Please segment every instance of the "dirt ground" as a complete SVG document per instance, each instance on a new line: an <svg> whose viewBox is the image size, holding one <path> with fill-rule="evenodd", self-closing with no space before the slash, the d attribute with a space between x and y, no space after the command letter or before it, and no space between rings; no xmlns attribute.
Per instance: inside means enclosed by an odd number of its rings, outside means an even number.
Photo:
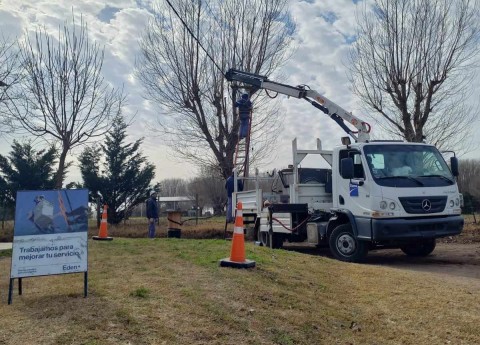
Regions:
<svg viewBox="0 0 480 345"><path fill-rule="evenodd" d="M399 249L376 250L370 251L364 264L371 265L376 265L401 269L404 270L423 271L460 283L477 286L480 289L480 243L463 243L461 242L451 243L439 242L432 254L423 258L410 257L406 255ZM328 248L317 249L304 247L286 243L285 248L306 253L307 254L318 255L331 257Z"/></svg>
<svg viewBox="0 0 480 345"><path fill-rule="evenodd" d="M480 243L438 243L436 249L430 256L423 258L417 258L409 257L399 250L382 250L370 252L366 262L368 264L387 266L406 270L423 271L442 276L443 278L458 281L462 281L470 285L474 285L480 287Z"/></svg>

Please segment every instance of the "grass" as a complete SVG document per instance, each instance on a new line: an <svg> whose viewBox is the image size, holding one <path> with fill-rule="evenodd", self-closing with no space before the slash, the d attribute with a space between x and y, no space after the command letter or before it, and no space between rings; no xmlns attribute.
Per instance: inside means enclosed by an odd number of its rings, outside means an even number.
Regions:
<svg viewBox="0 0 480 345"><path fill-rule="evenodd" d="M150 290L145 288L146 287L141 287L130 293L130 296L132 296L140 298L147 298L150 292Z"/></svg>
<svg viewBox="0 0 480 345"><path fill-rule="evenodd" d="M461 243L476 243L480 242L480 215L475 215L475 217L472 215L464 215L465 223L464 228L462 232L459 236L451 237L443 239L444 242Z"/></svg>
<svg viewBox="0 0 480 345"><path fill-rule="evenodd" d="M23 279L23 296L15 293L12 306L6 304L10 258L0 258L0 289L2 302L0 306L0 344L267 344L480 344L478 304L480 293L478 287L442 279L432 274L398 270L382 267L343 263L323 257L254 246L246 243L246 255L257 262L256 268L248 270L221 268L217 261L229 255L231 243L223 240L209 239L192 240L159 238L155 240L116 238L111 242L89 241L89 297L83 299L83 274L74 274Z"/></svg>

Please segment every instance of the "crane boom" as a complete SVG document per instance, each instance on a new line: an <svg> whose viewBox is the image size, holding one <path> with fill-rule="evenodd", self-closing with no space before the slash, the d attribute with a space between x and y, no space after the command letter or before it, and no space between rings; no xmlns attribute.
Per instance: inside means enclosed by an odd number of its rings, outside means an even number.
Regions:
<svg viewBox="0 0 480 345"><path fill-rule="evenodd" d="M233 69L226 72L225 76L228 81L237 81L252 86L254 92L260 89L271 91L297 98L306 100L316 108L328 115L332 119L349 135L358 142L369 142L370 125L355 116L327 98L321 95L317 91L309 89L305 86L293 86L271 81L265 76ZM357 131L352 131L345 123L345 121L353 125Z"/></svg>

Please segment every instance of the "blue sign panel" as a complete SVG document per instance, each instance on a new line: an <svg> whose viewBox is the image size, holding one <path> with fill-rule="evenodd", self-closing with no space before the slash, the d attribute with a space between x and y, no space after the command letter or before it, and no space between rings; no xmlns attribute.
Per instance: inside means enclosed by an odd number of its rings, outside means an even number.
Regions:
<svg viewBox="0 0 480 345"><path fill-rule="evenodd" d="M88 206L88 190L84 189L74 190L22 191L17 192L12 260L11 278L79 272L87 272Z"/></svg>

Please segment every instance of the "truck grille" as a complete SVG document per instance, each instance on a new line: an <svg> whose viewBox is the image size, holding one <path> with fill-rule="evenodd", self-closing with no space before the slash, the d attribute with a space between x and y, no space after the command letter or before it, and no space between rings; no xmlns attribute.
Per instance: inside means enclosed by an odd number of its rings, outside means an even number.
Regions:
<svg viewBox="0 0 480 345"><path fill-rule="evenodd" d="M399 197L400 202L407 213L414 214L425 214L442 212L445 208L447 200L447 196L429 196L425 197Z"/></svg>

